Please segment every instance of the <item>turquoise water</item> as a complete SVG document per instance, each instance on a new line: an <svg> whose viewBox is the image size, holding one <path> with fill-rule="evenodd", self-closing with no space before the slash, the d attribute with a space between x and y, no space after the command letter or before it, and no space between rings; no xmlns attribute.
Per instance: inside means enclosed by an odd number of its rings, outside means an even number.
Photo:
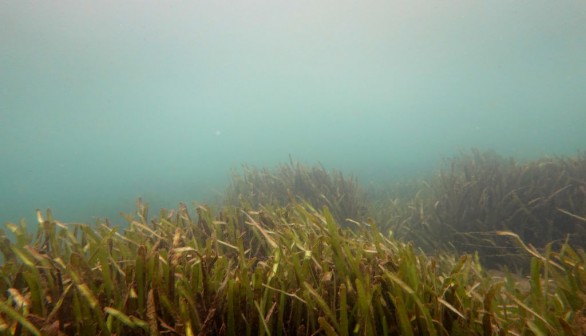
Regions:
<svg viewBox="0 0 586 336"><path fill-rule="evenodd" d="M567 154L586 149L586 1L376 1L372 0L350 1L143 1L53 1L0 1L0 224L34 217L34 208L51 208L62 221L90 221L99 216L121 222L118 211L132 211L136 197L142 197L154 207L174 207L180 201L207 201L219 196L233 171L244 163L256 166L273 166L293 158L307 164L319 163L356 175L362 183L415 176L434 170L441 158L475 147L521 158Z"/></svg>

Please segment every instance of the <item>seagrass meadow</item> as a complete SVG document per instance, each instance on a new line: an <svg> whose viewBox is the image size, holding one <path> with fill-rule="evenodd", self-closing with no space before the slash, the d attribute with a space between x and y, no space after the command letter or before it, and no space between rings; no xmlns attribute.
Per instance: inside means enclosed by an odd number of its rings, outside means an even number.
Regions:
<svg viewBox="0 0 586 336"><path fill-rule="evenodd" d="M63 335L235 336L398 335L586 336L586 1L434 0L313 0L81 1L0 0L0 336Z"/></svg>
<svg viewBox="0 0 586 336"><path fill-rule="evenodd" d="M586 254L584 250L586 157L582 155L518 162L490 152L471 151L448 160L441 171L426 178L375 192L363 189L355 178L319 166L309 167L293 162L274 169L246 168L232 180L223 200L216 205L180 204L176 210L163 209L154 213L140 198L134 214L124 214L126 225L113 225L107 218L93 224L63 223L53 217L51 210L37 212L38 229L31 231L24 222L10 223L0 235L3 260L0 270L0 331L6 335L549 335L586 335Z"/></svg>

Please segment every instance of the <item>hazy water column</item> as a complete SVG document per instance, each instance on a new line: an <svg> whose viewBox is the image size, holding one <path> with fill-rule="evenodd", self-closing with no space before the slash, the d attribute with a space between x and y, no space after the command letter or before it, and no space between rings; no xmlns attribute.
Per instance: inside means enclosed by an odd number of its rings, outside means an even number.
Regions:
<svg viewBox="0 0 586 336"><path fill-rule="evenodd" d="M303 1L299 1L93 2L60 1L58 5L49 2L7 1L0 3L0 221L13 221L32 214L35 208L53 207L60 219L85 221L94 216L116 217L119 210L131 210L136 196L142 196L158 206L174 206L178 201L204 198L221 190L231 170L244 162L257 165L273 165L287 160L289 154L303 162L316 162L359 174L364 181L424 171L442 157L470 147L492 148L502 153L528 157L548 153L573 153L586 143L585 121L586 53L586 5L580 1L553 2L465 1Z"/></svg>

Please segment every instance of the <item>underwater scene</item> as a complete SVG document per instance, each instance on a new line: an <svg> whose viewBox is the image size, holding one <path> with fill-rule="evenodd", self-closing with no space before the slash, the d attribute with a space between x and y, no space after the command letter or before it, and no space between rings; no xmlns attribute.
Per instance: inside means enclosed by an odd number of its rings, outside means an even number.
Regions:
<svg viewBox="0 0 586 336"><path fill-rule="evenodd" d="M586 335L586 1L369 0L252 0L48 2L22 0L0 2L0 335Z"/></svg>

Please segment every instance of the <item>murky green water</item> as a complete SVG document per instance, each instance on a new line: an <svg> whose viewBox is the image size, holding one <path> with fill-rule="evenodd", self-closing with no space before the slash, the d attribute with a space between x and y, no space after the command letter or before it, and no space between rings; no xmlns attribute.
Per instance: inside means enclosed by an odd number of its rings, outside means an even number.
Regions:
<svg viewBox="0 0 586 336"><path fill-rule="evenodd" d="M245 163L257 166L272 166L289 160L289 155L305 164L318 162L357 175L364 184L385 179L402 178L432 171L442 158L474 146L521 158L573 153L586 147L586 3L582 1L373 1L204 1L186 2L74 1L46 2L0 1L0 223L33 218L35 208L52 207L57 218L67 221L86 221L105 216L121 222L118 211L131 211L139 195L156 207L174 207L179 201L210 200L222 192L232 170Z"/></svg>

